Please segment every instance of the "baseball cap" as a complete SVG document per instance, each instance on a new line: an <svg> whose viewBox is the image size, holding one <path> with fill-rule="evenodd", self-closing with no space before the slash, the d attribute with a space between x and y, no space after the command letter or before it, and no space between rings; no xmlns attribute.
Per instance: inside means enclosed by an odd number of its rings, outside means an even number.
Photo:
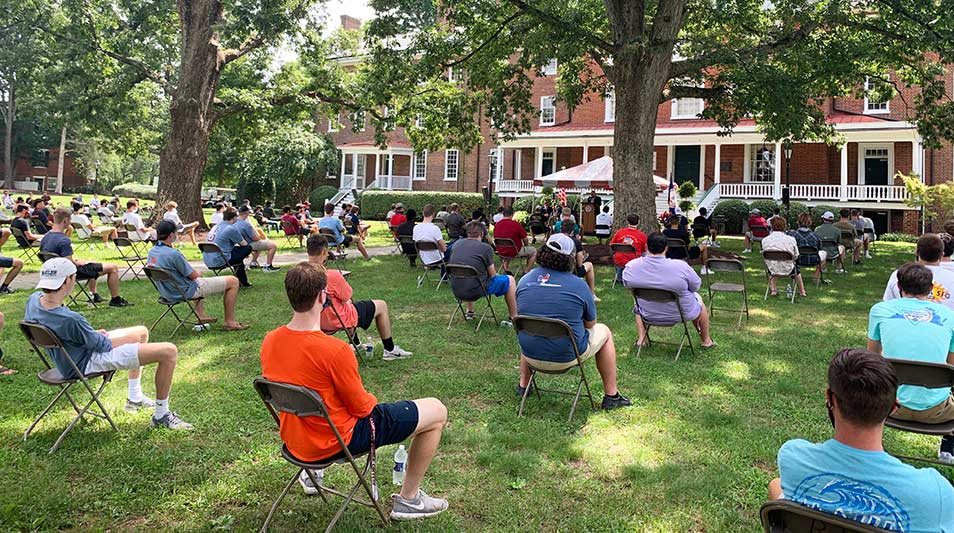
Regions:
<svg viewBox="0 0 954 533"><path fill-rule="evenodd" d="M405 207L403 203L396 203L395 206L397 208L403 209Z"/></svg>
<svg viewBox="0 0 954 533"><path fill-rule="evenodd" d="M40 278L36 286L37 289L43 289L56 290L60 288L68 277L75 274L77 270L73 262L66 258L59 257L50 259L41 265Z"/></svg>
<svg viewBox="0 0 954 533"><path fill-rule="evenodd" d="M167 220L163 220L156 226L157 236L158 240L165 240L168 236L177 231L177 227L175 223L171 221Z"/></svg>
<svg viewBox="0 0 954 533"><path fill-rule="evenodd" d="M823 213L821 218L824 220L832 220L834 219L834 215L831 211L827 211Z"/></svg>
<svg viewBox="0 0 954 533"><path fill-rule="evenodd" d="M751 214L760 214L760 210L757 208L755 208L751 210Z"/></svg>
<svg viewBox="0 0 954 533"><path fill-rule="evenodd" d="M241 213L246 213L251 212L251 208L248 204L244 204L238 208L238 212Z"/></svg>
<svg viewBox="0 0 954 533"><path fill-rule="evenodd" d="M565 234L561 233L557 233L550 236L546 243L547 247L552 250L563 255L570 256L574 254L576 248L573 239Z"/></svg>
<svg viewBox="0 0 954 533"><path fill-rule="evenodd" d="M683 215L683 211L679 207L675 207L673 213L675 215L679 216Z"/></svg>

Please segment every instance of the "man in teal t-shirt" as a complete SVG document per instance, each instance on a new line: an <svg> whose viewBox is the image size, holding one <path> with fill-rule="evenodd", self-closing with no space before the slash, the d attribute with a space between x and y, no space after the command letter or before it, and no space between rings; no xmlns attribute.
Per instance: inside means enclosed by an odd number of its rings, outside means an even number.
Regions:
<svg viewBox="0 0 954 533"><path fill-rule="evenodd" d="M900 266L897 272L898 288L902 297L875 304L870 311L868 330L868 349L889 358L938 363L954 363L954 312L939 304L932 302L933 273L925 266L913 262ZM928 388L902 384L898 389L897 401L901 404L894 416L901 419L933 424L939 424L954 420L954 398L949 388ZM942 437L938 455L942 462L954 465L954 437Z"/></svg>
<svg viewBox="0 0 954 533"><path fill-rule="evenodd" d="M844 349L833 357L829 366L826 394L828 413L834 429L834 438L817 444L801 439L787 441L778 452L779 477L769 484L770 499L784 498L813 509L891 531L910 533L954 533L954 487L933 468L917 469L884 452L882 445L884 420L894 409L897 391L897 378L893 367L882 356L863 349Z"/></svg>

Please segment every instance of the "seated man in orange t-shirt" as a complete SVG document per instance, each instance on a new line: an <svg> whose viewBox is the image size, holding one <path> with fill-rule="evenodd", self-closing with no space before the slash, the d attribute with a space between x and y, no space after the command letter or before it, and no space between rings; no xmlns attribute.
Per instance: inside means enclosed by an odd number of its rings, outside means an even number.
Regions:
<svg viewBox="0 0 954 533"><path fill-rule="evenodd" d="M321 312L325 302L326 274L319 267L308 263L300 263L287 272L285 279L285 289L294 312L291 322L266 334L261 350L262 374L269 380L307 387L320 395L332 420L352 454L362 454L370 450L373 426L375 448L399 443L411 437L405 479L399 494L392 495L391 518L395 520L415 519L435 515L447 509L447 500L429 497L420 488L420 483L436 451L447 416L446 408L436 397L391 403L378 403L376 397L365 390L358 372L357 360L348 344L321 332ZM343 456L334 433L322 417L301 417L283 411L280 415L280 435L288 450L301 461L326 462ZM307 473L303 472L299 480L307 494L318 493ZM320 478L320 472L313 472L313 477Z"/></svg>
<svg viewBox="0 0 954 533"><path fill-rule="evenodd" d="M384 300L365 300L356 302L352 301L353 290L339 270L326 269L325 264L328 257L328 241L325 235L311 235L307 241L308 262L325 271L327 279L327 290L328 300L322 312L322 330L328 332L335 332L341 329L352 329L359 327L366 331L374 321L383 344L383 360L388 361L409 358L413 353L405 350L395 344L392 337L388 306Z"/></svg>
<svg viewBox="0 0 954 533"><path fill-rule="evenodd" d="M627 222L628 226L617 231L610 241L610 244L631 244L635 249L637 253L614 253L614 264L616 268L616 279L621 280L622 271L628 262L644 255L646 250L647 237L645 233L638 229L639 220L639 216L635 214L631 214L627 216Z"/></svg>

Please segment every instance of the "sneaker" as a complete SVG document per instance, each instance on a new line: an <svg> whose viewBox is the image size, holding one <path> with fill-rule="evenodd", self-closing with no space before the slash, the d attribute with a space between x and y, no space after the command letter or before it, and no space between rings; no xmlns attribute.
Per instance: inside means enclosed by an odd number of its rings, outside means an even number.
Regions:
<svg viewBox="0 0 954 533"><path fill-rule="evenodd" d="M865 258L867 259L871 259L872 257L870 253L871 252L865 252Z"/></svg>
<svg viewBox="0 0 954 533"><path fill-rule="evenodd" d="M122 297L118 297L110 300L109 307L113 307L118 308L132 306L133 304Z"/></svg>
<svg viewBox="0 0 954 533"><path fill-rule="evenodd" d="M597 296L594 295L594 303L601 303L601 299Z"/></svg>
<svg viewBox="0 0 954 533"><path fill-rule="evenodd" d="M950 465L954 465L954 456L951 452L943 451L938 451L938 461L945 464Z"/></svg>
<svg viewBox="0 0 954 533"><path fill-rule="evenodd" d="M835 270L836 275L837 274L843 274L847 271L843 270L845 269L839 268Z"/></svg>
<svg viewBox="0 0 954 533"><path fill-rule="evenodd" d="M190 431L194 429L192 425L182 420L175 412L169 411L162 418L158 419L153 416L152 421L152 426L156 428L164 428L172 430L183 430Z"/></svg>
<svg viewBox="0 0 954 533"><path fill-rule="evenodd" d="M264 272L276 272L280 270L280 267L278 267L271 265L267 265L261 269Z"/></svg>
<svg viewBox="0 0 954 533"><path fill-rule="evenodd" d="M747 248L742 251L743 254L751 253L753 251L749 248Z"/></svg>
<svg viewBox="0 0 954 533"><path fill-rule="evenodd" d="M391 361L399 359L404 359L408 358L414 354L403 349L396 344L392 350L384 350L383 355L383 361Z"/></svg>
<svg viewBox="0 0 954 533"><path fill-rule="evenodd" d="M527 387L523 387L518 384L516 387L516 393L519 398L522 398L529 388L528 396L533 393L533 386L531 382Z"/></svg>
<svg viewBox="0 0 954 533"><path fill-rule="evenodd" d="M427 495L424 491L419 489L417 497L411 500L405 499L398 494L392 494L392 510L389 517L393 520L410 520L424 518L436 515L442 512L448 508L448 503L446 499L433 498Z"/></svg>
<svg viewBox="0 0 954 533"><path fill-rule="evenodd" d="M147 397L143 396L141 400L137 402L127 399L127 402L125 403L124 410L128 413L135 413L147 408L153 408L155 405L155 401Z"/></svg>
<svg viewBox="0 0 954 533"><path fill-rule="evenodd" d="M613 397L604 395L601 405L602 409L609 410L630 406L632 405L631 401L627 398L618 393Z"/></svg>
<svg viewBox="0 0 954 533"><path fill-rule="evenodd" d="M700 275L705 275L714 273L705 266L702 266L699 272Z"/></svg>
<svg viewBox="0 0 954 533"><path fill-rule="evenodd" d="M508 320L502 320L500 323L500 327L507 328L513 328L513 322Z"/></svg>
<svg viewBox="0 0 954 533"><path fill-rule="evenodd" d="M8 287L0 287L0 295L8 294L12 294L15 290Z"/></svg>
<svg viewBox="0 0 954 533"><path fill-rule="evenodd" d="M464 315L465 320L474 320L475 318L475 313L472 311L466 311Z"/></svg>
<svg viewBox="0 0 954 533"><path fill-rule="evenodd" d="M91 300L94 303L100 303L105 302L105 299L97 293L93 293Z"/></svg>
<svg viewBox="0 0 954 533"><path fill-rule="evenodd" d="M722 247L721 246L718 242L712 242L710 246L710 247L717 248L717 249Z"/></svg>
<svg viewBox="0 0 954 533"><path fill-rule="evenodd" d="M318 494L319 490L313 483L305 470L303 470L299 476L298 480L303 489L303 492L308 496ZM318 483L320 485L322 485L323 477L323 469L319 469L315 470L311 470L312 475Z"/></svg>
<svg viewBox="0 0 954 533"><path fill-rule="evenodd" d="M258 262L256 261L251 261L247 267L249 269L257 269L261 268Z"/></svg>

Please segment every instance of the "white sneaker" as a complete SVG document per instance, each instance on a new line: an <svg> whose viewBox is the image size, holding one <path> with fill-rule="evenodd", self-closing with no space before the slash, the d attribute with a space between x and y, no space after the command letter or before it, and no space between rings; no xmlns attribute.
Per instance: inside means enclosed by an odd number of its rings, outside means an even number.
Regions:
<svg viewBox="0 0 954 533"><path fill-rule="evenodd" d="M315 486L305 470L300 473L298 480L303 489L303 492L307 495L316 495L320 490ZM323 477L323 469L318 469L316 470L311 470L312 475L318 483L320 485L322 485Z"/></svg>
<svg viewBox="0 0 954 533"><path fill-rule="evenodd" d="M938 456L938 460L943 463L950 465L954 465L954 455L949 452L939 451Z"/></svg>
<svg viewBox="0 0 954 533"><path fill-rule="evenodd" d="M700 269L699 274L701 275L705 275L714 273L705 266L702 266Z"/></svg>
<svg viewBox="0 0 954 533"><path fill-rule="evenodd" d="M383 361L391 361L399 359L404 359L408 358L414 354L403 349L399 346L395 345L393 350L384 350L383 355Z"/></svg>
<svg viewBox="0 0 954 533"><path fill-rule="evenodd" d="M749 248L747 248L743 250L742 253L747 254L747 253L751 253L752 250Z"/></svg>
<svg viewBox="0 0 954 533"><path fill-rule="evenodd" d="M389 517L393 520L411 520L429 517L439 514L448 508L448 503L446 499L434 498L429 496L420 489L417 496L414 500L407 500L403 498L398 494L392 495L392 510Z"/></svg>
<svg viewBox="0 0 954 533"><path fill-rule="evenodd" d="M870 252L865 252L865 257L866 259L870 259L872 258L870 254Z"/></svg>

